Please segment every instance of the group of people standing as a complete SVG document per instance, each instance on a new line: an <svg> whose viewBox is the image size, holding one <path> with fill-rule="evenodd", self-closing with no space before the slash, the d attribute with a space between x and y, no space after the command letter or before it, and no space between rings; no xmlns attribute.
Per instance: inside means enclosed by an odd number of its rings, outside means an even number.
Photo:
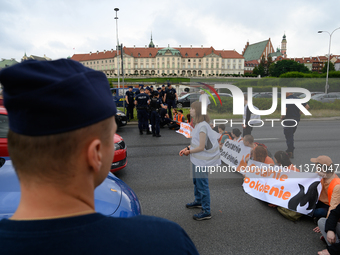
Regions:
<svg viewBox="0 0 340 255"><path fill-rule="evenodd" d="M126 92L126 100L131 100L128 104L128 109L132 109L128 115L128 119L133 118L133 114L132 101L137 108L138 126L141 136L144 130L146 131L146 134L152 134L156 137L161 137L160 133L160 129L161 123L164 124L166 118L172 119L172 113L171 108L175 109L178 98L176 90L169 82L166 90L164 83L158 90L153 90L153 86L148 87L144 88L143 84L139 86L139 90L135 93L136 95L134 101L130 99L132 91L132 86L129 87L129 91ZM151 125L152 133L149 129L149 123ZM168 117L166 115L168 110Z"/></svg>

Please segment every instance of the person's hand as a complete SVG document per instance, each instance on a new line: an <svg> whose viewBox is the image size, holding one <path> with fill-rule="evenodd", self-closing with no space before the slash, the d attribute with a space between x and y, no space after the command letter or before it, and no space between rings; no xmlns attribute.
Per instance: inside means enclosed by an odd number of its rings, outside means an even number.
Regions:
<svg viewBox="0 0 340 255"><path fill-rule="evenodd" d="M330 254L327 249L325 249L323 250L318 252L318 255L330 255Z"/></svg>
<svg viewBox="0 0 340 255"><path fill-rule="evenodd" d="M179 156L181 156L185 155L185 152L189 150L186 148L184 149L183 149L179 152Z"/></svg>
<svg viewBox="0 0 340 255"><path fill-rule="evenodd" d="M184 155L188 156L190 154L190 150L186 150L184 153Z"/></svg>
<svg viewBox="0 0 340 255"><path fill-rule="evenodd" d="M331 244L335 243L336 241L336 237L334 232L330 230L327 232L327 241Z"/></svg>
<svg viewBox="0 0 340 255"><path fill-rule="evenodd" d="M316 233L321 233L321 231L319 227L316 227L312 230Z"/></svg>

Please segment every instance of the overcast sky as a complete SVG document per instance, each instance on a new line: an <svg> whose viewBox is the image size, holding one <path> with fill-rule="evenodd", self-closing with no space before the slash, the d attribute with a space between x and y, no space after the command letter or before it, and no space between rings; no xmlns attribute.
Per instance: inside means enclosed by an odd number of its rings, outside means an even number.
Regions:
<svg viewBox="0 0 340 255"><path fill-rule="evenodd" d="M150 42L151 31L154 43L160 47L179 47L189 47L212 46L217 50L235 50L241 54L247 41L251 44L271 38L274 49L280 46L283 34L287 36L287 51L288 57L298 57L324 55L328 53L329 35L325 33L317 34L318 29L331 32L340 26L339 14L340 10L340 0L294 0L279 1L259 0L211 0L207 1L199 0L146 0L142 1L132 0L116 1L110 0L0 0L0 58L15 58L18 62L24 54L41 56L45 55L53 59L71 56L75 53L86 53L114 49L117 42L116 35L115 8L119 7L118 18L119 42L128 47L143 47ZM331 53L340 55L340 29L334 32L332 39Z"/></svg>

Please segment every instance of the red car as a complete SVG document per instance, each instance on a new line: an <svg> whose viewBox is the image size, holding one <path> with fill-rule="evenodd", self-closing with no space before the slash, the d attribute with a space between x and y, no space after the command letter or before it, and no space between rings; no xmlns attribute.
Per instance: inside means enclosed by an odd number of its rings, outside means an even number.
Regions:
<svg viewBox="0 0 340 255"><path fill-rule="evenodd" d="M120 135L116 134L114 136L114 143L115 149L114 158L111 167L111 172L116 172L120 170L126 166L127 164L127 148L123 139ZM8 119L7 115L7 111L4 107L0 106L0 157L9 157L7 145L7 135L9 127Z"/></svg>

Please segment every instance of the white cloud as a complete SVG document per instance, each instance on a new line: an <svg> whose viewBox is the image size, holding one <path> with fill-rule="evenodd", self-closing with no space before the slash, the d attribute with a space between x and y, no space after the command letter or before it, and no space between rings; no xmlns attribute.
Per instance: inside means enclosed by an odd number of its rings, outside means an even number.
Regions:
<svg viewBox="0 0 340 255"><path fill-rule="evenodd" d="M209 1L195 0L168 0L162 1L150 0L144 1L128 0L124 1L66 0L10 0L0 2L0 58L15 58L19 61L26 50L28 55L46 55L54 59L68 56L73 54L115 48L116 42L115 6L121 9L118 13L119 41L130 48L134 45L141 47L149 43L151 30L153 35L154 43L160 47L165 47L169 44L173 47L180 45L187 47L191 45L198 47L202 45L208 47L212 46L216 49L236 50L241 54L246 42L254 43L271 38L274 48L279 47L284 33L287 37L288 57L297 57L315 55L325 55L328 51L329 35L316 33L320 30L332 31L340 25L337 16L340 4L337 0L322 1L310 0L291 1L246 0L239 2L228 0L213 0ZM340 55L340 30L333 34L331 53Z"/></svg>

